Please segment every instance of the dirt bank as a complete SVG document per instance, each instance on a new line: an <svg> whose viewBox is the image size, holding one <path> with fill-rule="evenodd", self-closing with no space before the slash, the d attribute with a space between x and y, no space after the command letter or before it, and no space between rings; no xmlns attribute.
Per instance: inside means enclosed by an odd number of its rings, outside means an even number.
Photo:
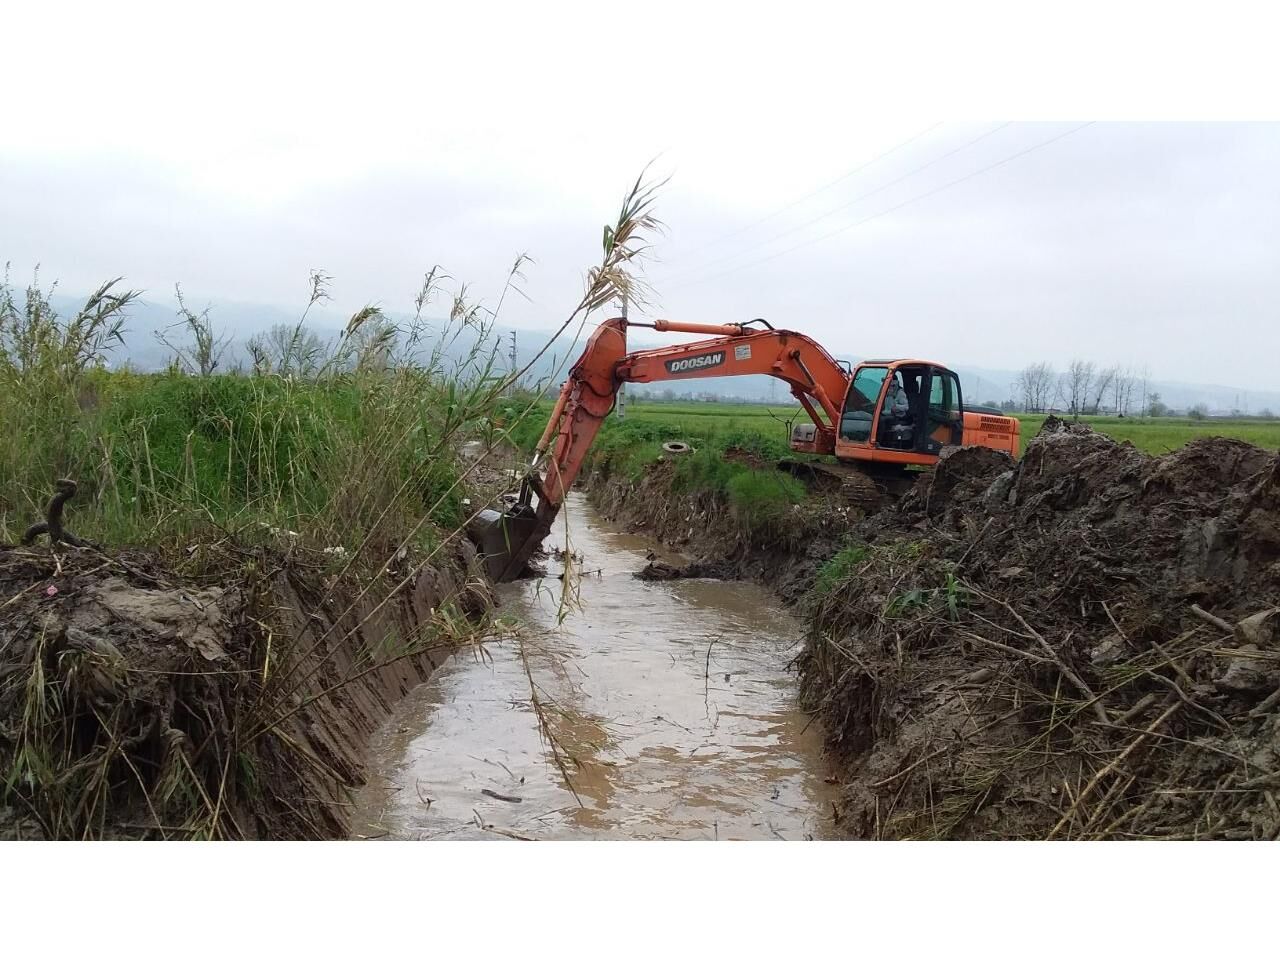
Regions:
<svg viewBox="0 0 1280 962"><path fill-rule="evenodd" d="M407 562L377 582L387 587L412 574L404 588L375 587L361 599L362 581L320 552L223 544L192 546L193 562L179 568L149 555L63 547L0 548L0 838L345 838L349 791L363 781L366 741L398 699L430 675L467 621L487 608L486 588L474 575L469 551L450 553L415 575Z"/></svg>
<svg viewBox="0 0 1280 962"><path fill-rule="evenodd" d="M944 462L898 508L854 528L864 547L810 612L810 641L800 664L804 702L826 718L829 737L848 774L842 820L846 831L859 837L1272 838L1280 827L1274 792L1280 767L1280 618L1280 460L1273 454L1230 439L1201 439L1172 454L1153 458L1083 427L1050 420L1015 468L973 451Z"/></svg>
<svg viewBox="0 0 1280 962"><path fill-rule="evenodd" d="M1151 457L1082 427L1051 419L1016 466L986 451L960 451L927 474L895 508L844 523L830 511L800 525L805 537L773 549L721 534L733 520L722 504L664 495L661 468L627 491L619 479L600 478L595 492L605 510L709 556L727 574L758 577L801 601L810 634L799 664L803 703L824 719L830 750L844 774L839 826L852 837L1037 838L1272 838L1280 829L1280 561L1280 458L1231 439L1206 439L1164 457Z"/></svg>
<svg viewBox="0 0 1280 962"><path fill-rule="evenodd" d="M584 484L594 505L607 518L628 529L645 533L695 559L691 565L676 569L652 566L646 576L661 579L676 577L711 577L753 580L770 585L788 604L799 600L808 589L821 566L836 552L851 524L863 514L838 496L815 491L806 510L794 510L782 535L757 532L738 518L730 504L722 496L706 491L677 491L674 486L674 461L664 459L651 467L638 479L610 472L608 464L599 465Z"/></svg>

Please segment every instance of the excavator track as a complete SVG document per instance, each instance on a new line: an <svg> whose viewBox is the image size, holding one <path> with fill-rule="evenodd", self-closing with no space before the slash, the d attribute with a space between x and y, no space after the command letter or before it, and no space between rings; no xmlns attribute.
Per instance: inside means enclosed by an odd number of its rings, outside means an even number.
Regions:
<svg viewBox="0 0 1280 962"><path fill-rule="evenodd" d="M837 494L850 506L868 514L878 511L895 502L912 487L915 479L915 472L872 473L858 465L839 461L803 461L784 458L777 463L777 467L821 490Z"/></svg>

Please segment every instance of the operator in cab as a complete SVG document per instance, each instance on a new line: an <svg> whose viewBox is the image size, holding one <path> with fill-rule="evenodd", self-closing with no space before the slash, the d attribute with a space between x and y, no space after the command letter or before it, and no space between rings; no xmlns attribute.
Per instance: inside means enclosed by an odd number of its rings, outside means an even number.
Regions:
<svg viewBox="0 0 1280 962"><path fill-rule="evenodd" d="M895 372L885 400L885 409L894 419L900 421L906 418L910 409L909 399L901 380L900 372Z"/></svg>
<svg viewBox="0 0 1280 962"><path fill-rule="evenodd" d="M904 450L911 450L914 433L911 423L911 409L910 398L904 386L900 372L895 372L887 388L881 411L881 429L878 434L880 446Z"/></svg>

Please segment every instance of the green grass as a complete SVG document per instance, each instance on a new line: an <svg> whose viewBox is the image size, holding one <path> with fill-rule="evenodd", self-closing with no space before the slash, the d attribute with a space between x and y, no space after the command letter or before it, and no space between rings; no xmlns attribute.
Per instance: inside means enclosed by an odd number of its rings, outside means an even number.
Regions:
<svg viewBox="0 0 1280 962"><path fill-rule="evenodd" d="M1085 416L1080 419L1097 430L1121 441L1129 441L1141 450L1156 455L1168 453L1181 447L1194 438L1219 436L1239 439L1272 450L1280 449L1280 420L1268 421L1253 419L1125 418L1107 416ZM1040 429L1046 415L1018 415L1024 445Z"/></svg>
<svg viewBox="0 0 1280 962"><path fill-rule="evenodd" d="M177 372L143 375L98 370L86 374L76 409L50 421L44 445L29 442L42 431L39 414L0 404L0 423L12 427L0 449L0 539L12 541L31 522L39 518L55 477L70 476L80 483L80 492L68 508L68 523L83 537L110 543L172 540L209 526L244 528L248 525L305 531L335 545L357 540L379 524L427 515L434 526L451 527L462 521L456 466L451 447L441 442L444 426L435 411L417 401L433 393L425 379L407 372L389 377L342 377L319 383L233 374L197 378Z"/></svg>
<svg viewBox="0 0 1280 962"><path fill-rule="evenodd" d="M105 367L130 296L112 294L108 284L75 317L59 318L34 286L21 295L0 283L0 542L16 542L28 525L42 517L56 478L71 477L80 489L66 511L67 526L81 537L102 543L176 548L207 537L282 538L350 548L363 543L379 551L408 538L427 548L465 521L455 444L464 436L492 436L504 401L498 402L492 355L481 346L462 361L406 361L386 350L373 365L346 348L353 338L330 346L307 377L266 372L201 374L174 365L164 373L141 374ZM363 310L348 325L348 336L379 315ZM409 344L420 332L408 329L397 333Z"/></svg>
<svg viewBox="0 0 1280 962"><path fill-rule="evenodd" d="M869 559L871 552L867 545L853 544L841 549L820 568L811 590L814 595L819 598L824 597L837 587L843 584L853 571Z"/></svg>
<svg viewBox="0 0 1280 962"><path fill-rule="evenodd" d="M788 522L793 506L805 500L807 493L804 484L771 468L775 460L790 455L787 427L771 419L766 411L755 411L740 405L694 405L628 405L624 420L612 415L604 424L588 456L588 466L638 481L649 466L666 459L673 464L675 490L688 493L705 492L723 498L750 537L771 537L795 527ZM541 405L512 430L512 438L520 447L531 448L542 432L551 404ZM676 456L663 453L663 441L681 440L694 447L694 452ZM738 460L724 457L728 450L736 450ZM752 465L754 461L767 466L762 469Z"/></svg>
<svg viewBox="0 0 1280 962"><path fill-rule="evenodd" d="M665 403L648 401L627 403L625 423L649 426L664 439L687 438L717 438L736 433L757 435L784 448L789 434L782 421L793 418L795 423L807 423L808 417L802 410L794 406L715 403ZM1280 420L1265 421L1254 419L1120 418L1109 416L1083 416L1081 420L1117 440L1128 441L1147 453L1163 454L1181 447L1194 438L1216 436L1237 438L1271 450L1280 449ZM1045 419L1046 415L1014 415L1020 421L1023 443L1033 437Z"/></svg>
<svg viewBox="0 0 1280 962"><path fill-rule="evenodd" d="M788 448L789 430L785 422L806 423L810 420L801 408L787 405L764 406L760 405L719 403L693 404L637 403L627 402L625 423L655 425L675 437L717 438L735 434L741 437L750 436L776 442L782 448Z"/></svg>

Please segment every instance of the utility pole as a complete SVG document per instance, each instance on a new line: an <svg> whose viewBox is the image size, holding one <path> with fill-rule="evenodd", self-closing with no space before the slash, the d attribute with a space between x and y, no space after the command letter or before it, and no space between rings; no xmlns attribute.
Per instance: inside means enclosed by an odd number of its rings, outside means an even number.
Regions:
<svg viewBox="0 0 1280 962"><path fill-rule="evenodd" d="M623 384L619 384L617 393L615 410L618 420L624 420L626 404ZM624 289L621 296L620 315L625 322L628 316L628 298L627 293Z"/></svg>
<svg viewBox="0 0 1280 962"><path fill-rule="evenodd" d="M514 376L519 369L517 358L517 335L514 329L510 333L511 341L509 353L510 365L511 374ZM510 388L511 393L513 397L518 387L513 379Z"/></svg>

